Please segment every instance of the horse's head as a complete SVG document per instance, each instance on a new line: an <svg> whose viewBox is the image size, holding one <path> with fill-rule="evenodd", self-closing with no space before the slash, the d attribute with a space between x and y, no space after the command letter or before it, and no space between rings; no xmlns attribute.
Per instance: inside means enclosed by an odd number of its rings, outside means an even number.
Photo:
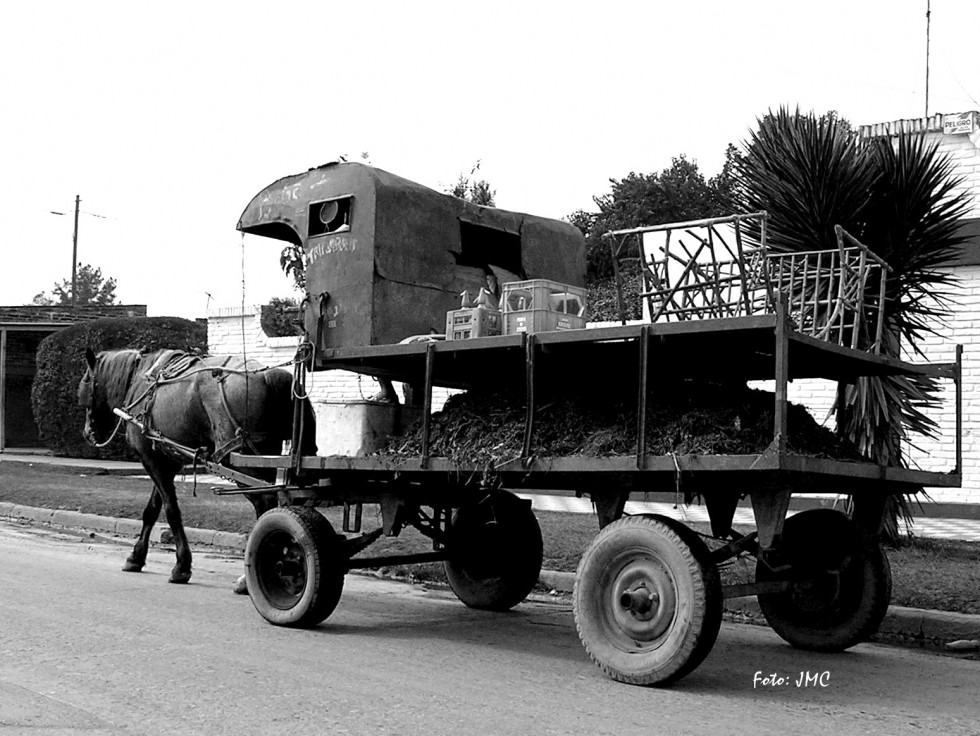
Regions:
<svg viewBox="0 0 980 736"><path fill-rule="evenodd" d="M77 395L78 399L78 404L86 410L85 424L82 432L83 436L88 443L94 445L99 442L99 437L106 438L111 434L114 417L108 404L104 389L99 383L97 375L97 358L91 348L86 348L86 370L79 384Z"/></svg>

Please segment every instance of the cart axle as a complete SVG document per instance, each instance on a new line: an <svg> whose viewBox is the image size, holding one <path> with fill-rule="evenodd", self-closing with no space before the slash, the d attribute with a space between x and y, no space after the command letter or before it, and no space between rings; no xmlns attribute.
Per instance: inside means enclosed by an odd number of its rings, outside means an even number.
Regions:
<svg viewBox="0 0 980 736"><path fill-rule="evenodd" d="M645 616L655 609L659 607L660 601L659 595L642 586L637 588L623 592L620 597L620 603L621 607L638 616Z"/></svg>
<svg viewBox="0 0 980 736"><path fill-rule="evenodd" d="M347 565L348 569L375 568L389 566L430 562L442 562L449 559L449 555L444 551L435 551L435 552L406 555L396 555L365 558L358 558L350 559Z"/></svg>

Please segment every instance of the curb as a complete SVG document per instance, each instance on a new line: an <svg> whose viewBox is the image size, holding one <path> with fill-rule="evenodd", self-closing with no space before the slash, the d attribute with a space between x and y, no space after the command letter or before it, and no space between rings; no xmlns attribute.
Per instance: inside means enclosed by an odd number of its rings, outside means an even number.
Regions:
<svg viewBox="0 0 980 736"><path fill-rule="evenodd" d="M890 606L877 635L878 639L910 641L920 644L928 642L948 642L956 640L980 640L980 615ZM77 528L132 537L138 536L142 525L141 521L133 519L120 519L72 511L47 509L0 502L0 517L70 528ZM189 543L223 548L243 553L246 545L247 534L184 527ZM753 596L725 601L725 613L727 620L745 623L766 625L757 601ZM573 592L575 573L541 570L539 578L540 584L557 593L569 594ZM153 543L172 544L172 535L169 529L155 526L150 538Z"/></svg>
<svg viewBox="0 0 980 736"><path fill-rule="evenodd" d="M142 528L142 521L135 519L117 518L66 510L56 510L19 505L0 501L0 518L7 517L16 520L47 524L68 528L84 529L99 533L116 534L133 538L138 536ZM244 553L247 535L242 534L189 527L184 527L189 543L225 548ZM160 525L155 525L150 537L151 542L159 544L173 544L170 529Z"/></svg>
<svg viewBox="0 0 980 736"><path fill-rule="evenodd" d="M0 458L0 462L21 465L45 472L74 474L94 476L128 476L145 475L147 471L138 463L123 461L116 461L118 465L109 467L104 460L96 464L87 464L83 462L72 462L71 458L63 461L53 461L49 458L25 456L14 456L4 453Z"/></svg>
<svg viewBox="0 0 980 736"><path fill-rule="evenodd" d="M980 640L980 615L974 615L924 609L890 606L876 636L884 640L913 640L918 643L933 642L948 642L958 640ZM728 599L724 602L724 613L729 621L768 626L754 595L740 598ZM575 577L573 573L542 570L539 579L541 584L560 593L572 593Z"/></svg>

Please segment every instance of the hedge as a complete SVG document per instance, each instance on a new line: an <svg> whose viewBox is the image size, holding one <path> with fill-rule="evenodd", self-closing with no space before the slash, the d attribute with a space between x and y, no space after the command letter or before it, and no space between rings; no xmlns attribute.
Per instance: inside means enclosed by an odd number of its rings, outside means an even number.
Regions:
<svg viewBox="0 0 980 736"><path fill-rule="evenodd" d="M37 354L37 370L32 388L32 406L41 439L55 454L70 457L117 459L137 459L121 435L105 448L97 449L87 444L82 437L86 411L77 405L77 388L86 368L85 351L89 346L95 352L131 348L148 351L167 348L203 353L207 352L207 328L205 324L174 317L137 317L133 318L107 318L77 324L50 335L41 342Z"/></svg>
<svg viewBox="0 0 980 736"><path fill-rule="evenodd" d="M617 287L615 278L608 278L588 284L587 317L589 321L594 322L619 321L621 317L619 312ZM627 320L634 320L642 318L640 294L641 288L641 276L633 271L622 274L622 285L624 305Z"/></svg>

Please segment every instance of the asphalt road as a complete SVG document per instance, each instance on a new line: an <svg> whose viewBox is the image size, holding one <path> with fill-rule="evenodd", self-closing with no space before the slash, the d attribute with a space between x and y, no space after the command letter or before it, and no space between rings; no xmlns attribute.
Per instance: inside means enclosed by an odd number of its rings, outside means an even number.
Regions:
<svg viewBox="0 0 980 736"><path fill-rule="evenodd" d="M297 631L272 627L257 615L247 597L235 597L229 590L242 561L198 552L192 584L178 587L166 582L174 556L153 549L144 574L120 572L128 548L85 537L0 522L0 736L15 734L454 734L754 734L980 734L980 662L891 647L864 644L843 655L821 655L793 650L765 628L725 624L713 652L699 669L672 688L663 690L632 687L611 682L591 663L578 641L568 600L535 598L506 615L467 610L449 592L357 575L348 576L344 597L334 615L315 630ZM785 680L777 685L762 684L760 679L773 673ZM809 686L796 686L801 672L810 675Z"/></svg>

